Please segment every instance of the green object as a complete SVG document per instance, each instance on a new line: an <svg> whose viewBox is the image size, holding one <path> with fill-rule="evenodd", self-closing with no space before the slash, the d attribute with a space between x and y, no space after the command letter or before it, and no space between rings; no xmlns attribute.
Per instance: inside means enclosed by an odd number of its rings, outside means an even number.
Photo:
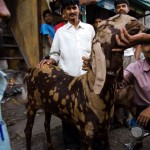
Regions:
<svg viewBox="0 0 150 150"><path fill-rule="evenodd" d="M141 8L142 9L146 10L150 10L150 1L148 0L129 0L130 4L134 4Z"/></svg>

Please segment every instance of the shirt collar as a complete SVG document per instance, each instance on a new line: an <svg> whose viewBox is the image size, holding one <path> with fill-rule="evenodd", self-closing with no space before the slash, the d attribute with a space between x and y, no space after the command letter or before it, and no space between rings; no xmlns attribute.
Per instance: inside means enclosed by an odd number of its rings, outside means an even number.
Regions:
<svg viewBox="0 0 150 150"><path fill-rule="evenodd" d="M143 70L145 71L149 71L150 70L150 66L148 62L145 60L144 59L143 66Z"/></svg>
<svg viewBox="0 0 150 150"><path fill-rule="evenodd" d="M78 25L78 28L84 28L84 23L83 23L80 21ZM69 21L66 25L67 30L68 29L72 27L73 26Z"/></svg>

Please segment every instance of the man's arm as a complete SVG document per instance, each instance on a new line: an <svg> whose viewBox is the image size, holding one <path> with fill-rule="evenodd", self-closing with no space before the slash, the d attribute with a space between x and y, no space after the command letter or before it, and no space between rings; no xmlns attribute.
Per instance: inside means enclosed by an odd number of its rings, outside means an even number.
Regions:
<svg viewBox="0 0 150 150"><path fill-rule="evenodd" d="M52 46L53 39L52 39L50 35L47 35L48 42L50 47Z"/></svg>
<svg viewBox="0 0 150 150"><path fill-rule="evenodd" d="M148 107L140 113L137 119L138 123L143 126L146 127L144 126L148 126L147 125L150 120L150 106Z"/></svg>
<svg viewBox="0 0 150 150"><path fill-rule="evenodd" d="M135 50L134 57L135 55L135 60L139 60L142 49L141 50L141 45L137 45L136 47L135 45Z"/></svg>
<svg viewBox="0 0 150 150"><path fill-rule="evenodd" d="M116 41L119 46L127 48L130 47L143 43L146 43L150 41L150 34L143 33L139 33L135 35L133 35L133 36L129 34L125 28L124 28L120 30L120 34L118 35L116 35Z"/></svg>
<svg viewBox="0 0 150 150"><path fill-rule="evenodd" d="M51 36L52 32L55 32L53 31L52 31L52 27L47 26L49 25L43 24L41 25L40 34L45 37L48 42L48 44L51 48L53 40L53 38Z"/></svg>
<svg viewBox="0 0 150 150"><path fill-rule="evenodd" d="M117 88L119 89L126 88L128 85L133 84L133 79L134 77L132 73L126 70L124 70L124 79L120 82L118 82L118 84Z"/></svg>

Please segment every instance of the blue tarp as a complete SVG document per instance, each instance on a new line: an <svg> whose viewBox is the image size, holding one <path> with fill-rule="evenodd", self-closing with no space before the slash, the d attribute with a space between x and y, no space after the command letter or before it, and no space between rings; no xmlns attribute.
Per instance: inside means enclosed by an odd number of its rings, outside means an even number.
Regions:
<svg viewBox="0 0 150 150"><path fill-rule="evenodd" d="M97 4L97 6L104 8L108 10L112 10L113 12L114 8L114 0L100 0Z"/></svg>
<svg viewBox="0 0 150 150"><path fill-rule="evenodd" d="M138 7L146 11L146 10L150 10L150 0L129 0L131 6L132 5ZM110 10L114 11L114 0L100 0L97 4L97 6Z"/></svg>

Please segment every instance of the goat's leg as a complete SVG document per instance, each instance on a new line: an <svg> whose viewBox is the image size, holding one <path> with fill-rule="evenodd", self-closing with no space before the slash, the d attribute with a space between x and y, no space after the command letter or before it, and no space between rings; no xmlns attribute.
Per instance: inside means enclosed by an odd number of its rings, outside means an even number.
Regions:
<svg viewBox="0 0 150 150"><path fill-rule="evenodd" d="M94 133L95 128L94 123L90 121L86 121L88 122L86 123L84 129L84 133L81 135L84 135L84 140L85 150L93 150L93 144L95 132Z"/></svg>
<svg viewBox="0 0 150 150"><path fill-rule="evenodd" d="M92 139L88 137L86 137L85 140L84 145L85 143L85 150L93 150L93 147L92 149L93 145L93 139Z"/></svg>
<svg viewBox="0 0 150 150"><path fill-rule="evenodd" d="M30 109L27 110L27 123L24 131L26 136L26 146L27 150L31 150L31 140L32 130L33 126L36 113L37 109L34 109L33 107L33 109L29 107Z"/></svg>
<svg viewBox="0 0 150 150"><path fill-rule="evenodd" d="M45 129L47 140L48 146L48 150L53 150L52 143L51 144L50 130L50 126L51 114L45 111L45 124L44 122Z"/></svg>

